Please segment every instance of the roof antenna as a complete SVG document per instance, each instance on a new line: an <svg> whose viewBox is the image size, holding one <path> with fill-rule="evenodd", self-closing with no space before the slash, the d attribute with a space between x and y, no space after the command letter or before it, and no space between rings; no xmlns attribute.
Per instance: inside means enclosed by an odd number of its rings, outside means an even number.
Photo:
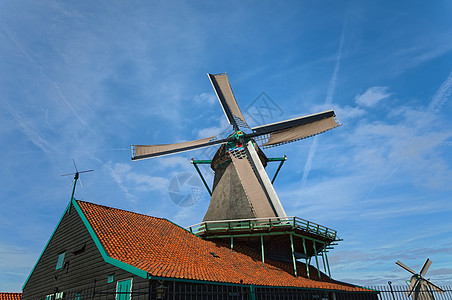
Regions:
<svg viewBox="0 0 452 300"><path fill-rule="evenodd" d="M63 176L74 175L73 186L71 198L71 202L74 196L75 190L75 189L77 181L79 178L79 174L84 173L91 172L95 170L90 170L78 171L75 161L73 157L73 163L76 171L75 173L71 173L60 175ZM81 179L80 182L81 186L82 185L81 183Z"/></svg>

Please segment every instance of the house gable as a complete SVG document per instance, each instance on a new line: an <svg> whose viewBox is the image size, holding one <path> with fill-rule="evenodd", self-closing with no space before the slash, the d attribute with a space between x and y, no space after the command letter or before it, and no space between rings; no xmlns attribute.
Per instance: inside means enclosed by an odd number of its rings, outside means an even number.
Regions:
<svg viewBox="0 0 452 300"><path fill-rule="evenodd" d="M143 280L147 277L145 272L109 257L79 207L76 200L72 200L67 207L64 212L32 271L23 286L23 298L28 299L55 293L56 290L61 291L78 288L82 288L93 284L95 279L98 284L115 286L117 281L133 276ZM108 282L109 275L113 275L114 281Z"/></svg>

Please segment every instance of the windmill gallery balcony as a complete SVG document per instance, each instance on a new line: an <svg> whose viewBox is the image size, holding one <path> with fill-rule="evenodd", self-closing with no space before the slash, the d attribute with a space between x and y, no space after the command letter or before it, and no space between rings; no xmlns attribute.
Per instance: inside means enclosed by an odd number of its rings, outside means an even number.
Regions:
<svg viewBox="0 0 452 300"><path fill-rule="evenodd" d="M320 276L320 262L322 262L326 274L331 278L327 254L328 250L332 250L337 241L341 241L337 235L337 231L307 220L297 217L287 217L281 218L276 217L272 218L261 218L229 220L207 221L187 227L187 230L198 235L203 238L224 244L229 242L232 251L238 246L242 247L245 246L261 253L263 263L266 257L279 261L292 261L295 275L297 275L296 262L299 258L305 260L307 269L306 272L309 277L309 270L308 266L314 256L319 278Z"/></svg>

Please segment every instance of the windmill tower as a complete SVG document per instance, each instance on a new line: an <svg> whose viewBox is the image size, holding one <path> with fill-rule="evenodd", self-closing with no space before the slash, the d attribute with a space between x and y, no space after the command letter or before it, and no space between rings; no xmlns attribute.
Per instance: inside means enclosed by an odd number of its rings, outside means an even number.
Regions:
<svg viewBox="0 0 452 300"><path fill-rule="evenodd" d="M233 93L226 73L208 75L226 117L233 130L227 138L219 139L213 136L198 140L174 144L156 145L132 145L132 160L138 160L220 145L211 162L211 167L215 173L211 201L202 223L188 228L204 238L230 241L232 250L234 243L241 243L262 253L262 262L265 256L278 260L293 262L295 276L297 274L296 259L306 259L306 273L309 278L310 270L308 266L313 256L316 262L318 275L320 279L319 256L321 256L325 271L330 273L326 252L338 239L336 231L303 219L287 216L265 170L267 158L261 149L289 143L310 137L340 126L333 110L250 128L240 110Z"/></svg>
<svg viewBox="0 0 452 300"><path fill-rule="evenodd" d="M411 295L413 300L434 300L433 292L444 293L444 290L434 284L424 277L432 263L428 257L424 264L419 273L417 273L399 261L395 263L412 274L412 275L408 289L406 293L409 298Z"/></svg>

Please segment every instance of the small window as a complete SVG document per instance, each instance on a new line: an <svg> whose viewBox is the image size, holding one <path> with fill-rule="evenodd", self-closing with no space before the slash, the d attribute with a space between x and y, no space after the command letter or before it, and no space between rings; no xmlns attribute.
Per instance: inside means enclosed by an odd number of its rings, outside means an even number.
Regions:
<svg viewBox="0 0 452 300"><path fill-rule="evenodd" d="M65 256L65 252L64 252L60 254L59 253L56 267L56 270L61 269L63 266Z"/></svg>
<svg viewBox="0 0 452 300"><path fill-rule="evenodd" d="M64 293L63 292L59 292L55 294L55 300L59 300L63 299L64 295Z"/></svg>
<svg viewBox="0 0 452 300"><path fill-rule="evenodd" d="M81 300L81 293L80 292L76 294L75 299L76 300Z"/></svg>
<svg viewBox="0 0 452 300"><path fill-rule="evenodd" d="M114 274L110 275L108 275L107 282L108 283L112 283L114 280Z"/></svg>
<svg viewBox="0 0 452 300"><path fill-rule="evenodd" d="M76 256L85 252L86 247L86 243L84 243L84 244L80 246L73 252L72 253Z"/></svg>
<svg viewBox="0 0 452 300"><path fill-rule="evenodd" d="M53 300L54 296L54 294L49 294L51 295L46 295L46 298L44 299L49 300Z"/></svg>

